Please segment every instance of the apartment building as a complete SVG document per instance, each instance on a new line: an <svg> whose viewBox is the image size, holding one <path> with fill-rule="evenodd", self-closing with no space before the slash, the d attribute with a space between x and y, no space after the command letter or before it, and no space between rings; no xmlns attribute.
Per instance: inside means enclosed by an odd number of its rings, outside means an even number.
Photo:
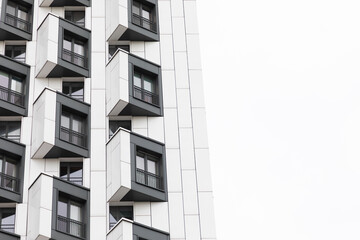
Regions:
<svg viewBox="0 0 360 240"><path fill-rule="evenodd" d="M212 240L216 238L215 229L209 159L196 10L195 0L0 0L0 240L75 240L80 239L103 240L177 240L194 239Z"/></svg>

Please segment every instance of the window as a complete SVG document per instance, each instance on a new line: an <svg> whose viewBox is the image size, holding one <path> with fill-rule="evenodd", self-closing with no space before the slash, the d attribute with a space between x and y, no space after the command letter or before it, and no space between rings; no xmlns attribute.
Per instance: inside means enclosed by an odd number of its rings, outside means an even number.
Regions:
<svg viewBox="0 0 360 240"><path fill-rule="evenodd" d="M133 220L133 207L131 206L110 206L109 213L109 229L110 229L122 218L126 218L130 220Z"/></svg>
<svg viewBox="0 0 360 240"><path fill-rule="evenodd" d="M109 45L109 53L108 58L110 59L115 53L119 48L128 52L130 52L130 46L128 45Z"/></svg>
<svg viewBox="0 0 360 240"><path fill-rule="evenodd" d="M157 84L156 77L152 75L144 73L136 69L134 71L134 78L133 76L134 84L134 97L146 102L159 106L159 97L157 93Z"/></svg>
<svg viewBox="0 0 360 240"><path fill-rule="evenodd" d="M60 178L67 181L71 182L75 184L82 185L83 183L83 166L82 162L61 162L60 165Z"/></svg>
<svg viewBox="0 0 360 240"><path fill-rule="evenodd" d="M23 94L24 90L23 79L14 75L0 70L0 99L14 104L16 105L23 106L25 105L25 99Z"/></svg>
<svg viewBox="0 0 360 240"><path fill-rule="evenodd" d="M65 11L65 19L70 21L81 27L85 27L85 11Z"/></svg>
<svg viewBox="0 0 360 240"><path fill-rule="evenodd" d="M0 155L0 187L9 190L13 192L18 192L19 190L19 180L17 177L18 172L17 165L17 161L8 157L4 155Z"/></svg>
<svg viewBox="0 0 360 240"><path fill-rule="evenodd" d="M145 152L140 150L137 150L136 155L136 182L146 185L153 188L160 189L162 188L161 183L161 177L159 173L159 170L160 156L156 156Z"/></svg>
<svg viewBox="0 0 360 240"><path fill-rule="evenodd" d="M57 230L63 232L79 237L84 238L85 236L85 225L83 222L83 213L82 204L76 201L70 199L60 194L57 205Z"/></svg>
<svg viewBox="0 0 360 240"><path fill-rule="evenodd" d="M113 135L117 130L117 129L121 127L126 129L130 131L131 131L131 122L130 120L126 121L122 120L118 121L111 120L110 122L109 120L109 137L110 139Z"/></svg>
<svg viewBox="0 0 360 240"><path fill-rule="evenodd" d="M63 82L63 87L62 92L67 95L78 100L83 101L84 101L84 82Z"/></svg>
<svg viewBox="0 0 360 240"><path fill-rule="evenodd" d="M20 62L25 63L26 59L26 46L24 45L6 45L5 48L5 56L9 57L15 60Z"/></svg>
<svg viewBox="0 0 360 240"><path fill-rule="evenodd" d="M21 121L0 121L0 137L6 138L13 141L18 142L20 142Z"/></svg>
<svg viewBox="0 0 360 240"><path fill-rule="evenodd" d="M1 230L9 232L14 233L15 227L15 208L0 208L0 230Z"/></svg>
<svg viewBox="0 0 360 240"><path fill-rule="evenodd" d="M31 32L30 11L30 9L24 6L18 4L12 1L8 1L7 4L6 9L6 13L5 22L10 25L19 29L27 32Z"/></svg>
<svg viewBox="0 0 360 240"><path fill-rule="evenodd" d="M155 8L154 6L146 5L137 1L133 1L132 8L132 21L133 23L146 29L151 31L156 32L155 12Z"/></svg>
<svg viewBox="0 0 360 240"><path fill-rule="evenodd" d="M71 143L79 146L85 148L87 147L87 137L85 133L85 118L83 117L68 111L64 110L62 111L61 120L60 135L60 139Z"/></svg>
<svg viewBox="0 0 360 240"><path fill-rule="evenodd" d="M77 65L81 67L87 68L87 64L86 51L85 42L70 35L66 34L66 31L65 34L63 42L63 53L62 58L65 60Z"/></svg>

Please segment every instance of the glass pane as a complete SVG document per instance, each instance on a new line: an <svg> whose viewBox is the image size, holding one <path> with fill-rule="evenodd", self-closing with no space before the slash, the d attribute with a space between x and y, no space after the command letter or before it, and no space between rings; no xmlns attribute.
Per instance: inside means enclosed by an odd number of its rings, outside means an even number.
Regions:
<svg viewBox="0 0 360 240"><path fill-rule="evenodd" d="M71 202L70 205L70 217L73 221L74 220L81 222L82 219L81 214L81 208L77 203Z"/></svg>
<svg viewBox="0 0 360 240"><path fill-rule="evenodd" d="M22 89L22 80L16 77L13 77L11 83L11 90L21 93L23 92Z"/></svg>
<svg viewBox="0 0 360 240"><path fill-rule="evenodd" d="M71 163L70 165L70 174L69 178L70 182L72 182L76 184L82 185L82 181L83 171L82 166L71 166Z"/></svg>
<svg viewBox="0 0 360 240"><path fill-rule="evenodd" d="M135 72L134 75L134 85L140 88L141 88L141 75L139 73Z"/></svg>
<svg viewBox="0 0 360 240"><path fill-rule="evenodd" d="M59 200L58 203L58 215L61 216L65 217L66 218L68 217L67 212L67 203L61 200Z"/></svg>
<svg viewBox="0 0 360 240"><path fill-rule="evenodd" d="M5 172L3 172L7 175L15 177L17 176L16 171L16 164L11 162L6 161L5 164L5 170L4 168Z"/></svg>
<svg viewBox="0 0 360 240"><path fill-rule="evenodd" d="M144 89L150 92L154 92L154 87L153 80L150 78L146 76L144 76Z"/></svg>
<svg viewBox="0 0 360 240"><path fill-rule="evenodd" d="M147 167L148 167L147 171L154 174L157 174L156 167L156 162L151 160L148 160L147 163Z"/></svg>
<svg viewBox="0 0 360 240"><path fill-rule="evenodd" d="M19 6L18 12L17 13L17 17L23 20L27 21L28 19L28 13L27 9L24 8Z"/></svg>
<svg viewBox="0 0 360 240"><path fill-rule="evenodd" d="M10 140L19 141L20 139L21 123L19 122L8 122L9 127L8 128L8 137Z"/></svg>
<svg viewBox="0 0 360 240"><path fill-rule="evenodd" d="M14 16L15 16L16 6L16 4L12 2L8 1L6 9L6 13L10 14Z"/></svg>
<svg viewBox="0 0 360 240"><path fill-rule="evenodd" d="M74 12L70 11L65 11L65 19L70 21L74 21L72 19L72 13Z"/></svg>
<svg viewBox="0 0 360 240"><path fill-rule="evenodd" d="M135 1L133 1L132 12L135 14L140 15L140 3L139 3Z"/></svg>
<svg viewBox="0 0 360 240"><path fill-rule="evenodd" d="M75 41L74 44L74 52L82 56L86 55L85 54L84 43L83 43L79 41Z"/></svg>
<svg viewBox="0 0 360 240"><path fill-rule="evenodd" d="M75 116L73 117L72 126L72 130L80 133L83 133L83 128L84 130L83 123L83 119L79 118L81 117Z"/></svg>
<svg viewBox="0 0 360 240"><path fill-rule="evenodd" d="M13 57L12 54L13 50L12 52L12 46L6 46L5 49L5 56L12 58Z"/></svg>
<svg viewBox="0 0 360 240"><path fill-rule="evenodd" d="M63 48L69 51L72 51L71 46L71 40L66 38L64 38L63 43Z"/></svg>
<svg viewBox="0 0 360 240"><path fill-rule="evenodd" d="M73 12L73 20L76 24L80 26L84 26L85 20L85 12L81 11L75 11L77 12Z"/></svg>
<svg viewBox="0 0 360 240"><path fill-rule="evenodd" d="M70 87L69 86L64 84L63 87L62 92L67 95L70 95Z"/></svg>
<svg viewBox="0 0 360 240"><path fill-rule="evenodd" d="M9 86L9 75L7 73L0 71L0 86L6 88L6 90ZM2 97L1 99L3 99Z"/></svg>
<svg viewBox="0 0 360 240"><path fill-rule="evenodd" d="M5 137L5 138L7 137L7 133L6 128L7 130L6 122L0 122L0 137Z"/></svg>
<svg viewBox="0 0 360 240"><path fill-rule="evenodd" d="M74 86L73 88L72 86L72 91L71 96L77 99L81 100L83 99L84 91L84 87L82 86Z"/></svg>
<svg viewBox="0 0 360 240"><path fill-rule="evenodd" d="M151 16L150 10L143 8L142 11L142 17L148 20L150 20L150 14Z"/></svg>
<svg viewBox="0 0 360 240"><path fill-rule="evenodd" d="M15 208L13 211L9 209L10 210L2 212L1 226L2 225L4 224L9 225L14 225L15 223Z"/></svg>
<svg viewBox="0 0 360 240"><path fill-rule="evenodd" d="M69 129L70 127L70 121L69 114L65 112L64 111L61 117L61 126L66 128Z"/></svg>
<svg viewBox="0 0 360 240"><path fill-rule="evenodd" d="M60 166L60 178L66 180L68 180L68 167L67 163L63 164L65 163L61 163Z"/></svg>
<svg viewBox="0 0 360 240"><path fill-rule="evenodd" d="M144 158L140 156L137 155L136 158L136 168L138 169L145 170L144 162Z"/></svg>
<svg viewBox="0 0 360 240"><path fill-rule="evenodd" d="M22 46L16 46L15 48L14 46L13 54L13 58L18 61L25 62L26 56L26 48Z"/></svg>

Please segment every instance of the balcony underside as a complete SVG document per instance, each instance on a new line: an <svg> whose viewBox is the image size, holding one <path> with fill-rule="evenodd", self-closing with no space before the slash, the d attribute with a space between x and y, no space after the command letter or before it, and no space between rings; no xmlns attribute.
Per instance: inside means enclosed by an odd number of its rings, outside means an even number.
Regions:
<svg viewBox="0 0 360 240"><path fill-rule="evenodd" d="M125 106L120 112L118 115L121 116L121 115L130 116L128 115L137 116L161 116L161 111L160 107L155 106L142 101L135 98L130 97L130 103Z"/></svg>
<svg viewBox="0 0 360 240"><path fill-rule="evenodd" d="M24 108L11 103L3 100L0 100L0 116L26 116L26 109Z"/></svg>
<svg viewBox="0 0 360 240"><path fill-rule="evenodd" d="M149 189L149 187L145 186L143 186L137 187L132 184L133 185L131 190L120 200L123 201L129 201L148 202L146 201L155 202L161 202L166 201L166 196L165 192L154 189ZM135 184L138 185L140 184Z"/></svg>
<svg viewBox="0 0 360 240"><path fill-rule="evenodd" d="M73 6L84 6L89 7L90 5L90 1L88 0L43 0L40 6L45 7L56 7Z"/></svg>
<svg viewBox="0 0 360 240"><path fill-rule="evenodd" d="M4 23L5 22L0 22L0 41L7 40L26 40L30 41L32 38L32 37L31 33L26 32L12 26Z"/></svg>
<svg viewBox="0 0 360 240"><path fill-rule="evenodd" d="M21 195L18 193L13 192L9 190L3 189L5 188L0 188L0 203L4 203L13 202L18 203L22 202Z"/></svg>
<svg viewBox="0 0 360 240"><path fill-rule="evenodd" d="M62 60L64 59L59 58L57 63L56 64L48 61L43 67L38 76L45 76L48 78L69 77L89 77L89 70L75 65L75 64Z"/></svg>
<svg viewBox="0 0 360 240"><path fill-rule="evenodd" d="M72 144L67 143L60 140L63 143L55 143L56 145L51 148L45 155L44 158L50 158L69 157L88 157L88 150L82 149L76 146L71 146ZM59 147L58 145L67 145L66 148L67 149ZM68 149L72 149L72 151L66 150Z"/></svg>
<svg viewBox="0 0 360 240"><path fill-rule="evenodd" d="M1 230L0 231L0 239L7 240L20 240L20 236L16 234L11 233Z"/></svg>
<svg viewBox="0 0 360 240"><path fill-rule="evenodd" d="M140 41L159 41L159 37L157 33L152 32L140 27L129 22L129 28L122 34L118 40Z"/></svg>

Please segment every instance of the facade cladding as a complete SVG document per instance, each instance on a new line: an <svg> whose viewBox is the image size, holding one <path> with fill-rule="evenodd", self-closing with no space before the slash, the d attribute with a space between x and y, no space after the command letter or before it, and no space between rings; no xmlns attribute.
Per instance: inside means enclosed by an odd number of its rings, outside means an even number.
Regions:
<svg viewBox="0 0 360 240"><path fill-rule="evenodd" d="M206 124L195 0L0 0L0 240L16 239L21 240L49 239L68 240L84 239L99 240L155 240L216 239L215 231Z"/></svg>

